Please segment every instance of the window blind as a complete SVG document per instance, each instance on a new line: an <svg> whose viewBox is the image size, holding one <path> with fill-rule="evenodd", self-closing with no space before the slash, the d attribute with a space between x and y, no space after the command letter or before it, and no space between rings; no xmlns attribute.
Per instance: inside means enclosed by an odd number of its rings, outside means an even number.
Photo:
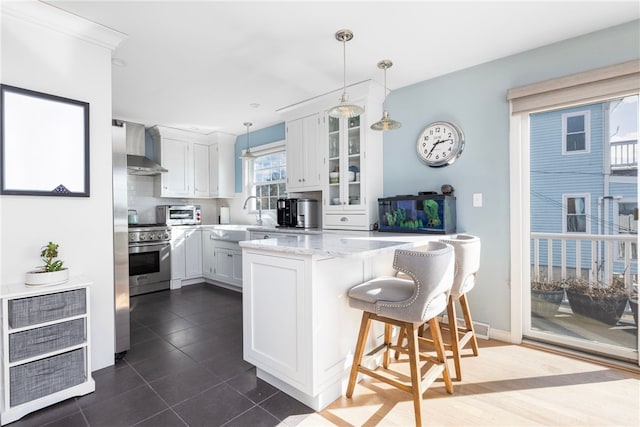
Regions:
<svg viewBox="0 0 640 427"><path fill-rule="evenodd" d="M640 91L640 60L633 60L609 66L509 89L507 93L507 99L511 102L513 114L553 108L579 103L584 103L612 97L622 96Z"/></svg>

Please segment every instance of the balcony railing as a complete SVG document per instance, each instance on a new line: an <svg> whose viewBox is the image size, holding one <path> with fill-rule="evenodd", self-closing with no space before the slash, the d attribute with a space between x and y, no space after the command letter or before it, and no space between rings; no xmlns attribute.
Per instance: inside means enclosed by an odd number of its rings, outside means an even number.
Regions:
<svg viewBox="0 0 640 427"><path fill-rule="evenodd" d="M610 143L610 163L612 171L621 171L637 169L638 164L637 161L637 140L631 140L629 141L619 141Z"/></svg>
<svg viewBox="0 0 640 427"><path fill-rule="evenodd" d="M606 284L611 284L614 276L622 277L628 290L632 290L634 280L637 276L637 258L631 257L637 254L637 235L631 234L609 235L546 233L531 232L532 250L532 280L541 281L550 281L568 278L568 270L572 276L587 278L591 281L600 281Z"/></svg>

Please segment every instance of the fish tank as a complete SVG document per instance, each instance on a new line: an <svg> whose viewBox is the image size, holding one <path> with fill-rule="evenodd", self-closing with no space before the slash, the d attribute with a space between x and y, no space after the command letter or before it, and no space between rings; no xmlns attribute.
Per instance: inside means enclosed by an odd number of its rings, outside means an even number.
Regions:
<svg viewBox="0 0 640 427"><path fill-rule="evenodd" d="M449 195L435 195L419 195L397 196L378 199L379 231L434 234L456 234L456 197Z"/></svg>

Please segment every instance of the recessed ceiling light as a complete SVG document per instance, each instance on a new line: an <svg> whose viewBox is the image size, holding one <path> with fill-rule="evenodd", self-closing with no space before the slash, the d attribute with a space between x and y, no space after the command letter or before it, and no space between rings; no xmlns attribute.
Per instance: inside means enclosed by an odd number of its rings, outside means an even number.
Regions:
<svg viewBox="0 0 640 427"><path fill-rule="evenodd" d="M261 105L258 103L250 103L249 106L253 108L259 108Z"/></svg>
<svg viewBox="0 0 640 427"><path fill-rule="evenodd" d="M112 65L113 65L121 67L125 67L127 65L125 61L124 60L120 58L115 57L111 59Z"/></svg>

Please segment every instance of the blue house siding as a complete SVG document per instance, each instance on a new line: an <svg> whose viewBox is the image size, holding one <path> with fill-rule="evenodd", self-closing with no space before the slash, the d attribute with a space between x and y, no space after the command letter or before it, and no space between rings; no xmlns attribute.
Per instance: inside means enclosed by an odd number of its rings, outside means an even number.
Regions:
<svg viewBox="0 0 640 427"><path fill-rule="evenodd" d="M604 193L603 165L604 125L604 104L599 103L578 107L537 113L530 116L531 222L531 232L563 233L563 219L567 211L564 201L564 195L587 195L590 202L586 209L586 215L590 224L589 233L597 233L598 228L597 201ZM577 112L589 111L590 151L585 153L563 155L562 114ZM591 246L583 242L581 249L581 268L586 269L591 268ZM575 250L575 242L567 242L567 267L576 267ZM555 241L553 247L553 265L561 265L561 252L560 241ZM539 248L540 265L547 265L548 252L546 242Z"/></svg>
<svg viewBox="0 0 640 427"><path fill-rule="evenodd" d="M611 196L620 196L625 199L631 199L636 200L637 196L637 186L636 184L616 182L612 182L609 186L610 190L609 192Z"/></svg>

